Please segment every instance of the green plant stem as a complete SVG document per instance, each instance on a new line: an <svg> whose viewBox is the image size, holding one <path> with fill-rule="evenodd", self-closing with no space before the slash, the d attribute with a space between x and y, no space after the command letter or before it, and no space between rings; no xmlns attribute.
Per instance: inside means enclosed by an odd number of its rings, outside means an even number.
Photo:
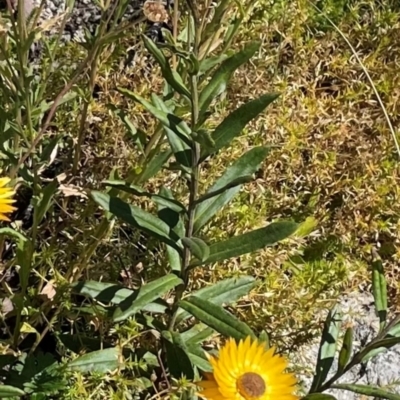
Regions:
<svg viewBox="0 0 400 400"><path fill-rule="evenodd" d="M186 232L186 237L190 238L193 234L194 221L196 206L196 201L198 194L198 186L200 170L199 164L200 156L200 146L198 142L193 141L192 148L192 174L190 184L190 191L188 211L188 222ZM192 76L191 79L192 101L192 132L196 127L199 116L199 104L197 80L197 76ZM182 269L182 277L186 286L187 276L187 270L190 260L190 250L185 246Z"/></svg>
<svg viewBox="0 0 400 400"><path fill-rule="evenodd" d="M198 195L200 168L199 164L200 158L200 145L196 141L192 140L192 171L190 179L189 190L188 219L186 227L185 236L188 238L192 237L193 233L196 206L196 202ZM189 248L185 246L182 259L181 273L180 275L184 283L177 288L171 312L171 317L168 326L169 330L173 330L175 324L180 301L187 286L189 278L189 268L191 253ZM190 77L191 91L191 128L193 133L197 127L199 116L199 104L198 81L198 77L195 75ZM193 48L193 52L196 58L198 56L200 41L200 33L199 29L200 23L200 18L196 7L191 0L187 0L195 22L195 42Z"/></svg>

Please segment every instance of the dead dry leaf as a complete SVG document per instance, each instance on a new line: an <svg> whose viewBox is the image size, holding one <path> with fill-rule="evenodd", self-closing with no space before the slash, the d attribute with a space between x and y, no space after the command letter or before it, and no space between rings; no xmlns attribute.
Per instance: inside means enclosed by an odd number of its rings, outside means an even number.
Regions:
<svg viewBox="0 0 400 400"><path fill-rule="evenodd" d="M86 193L81 188L77 186L72 184L68 184L66 185L62 184L59 188L60 193L61 193L66 197L79 197L87 199L88 197Z"/></svg>
<svg viewBox="0 0 400 400"><path fill-rule="evenodd" d="M56 293L55 287L54 284L54 280L50 280L44 287L40 293L40 295L45 296L48 300L52 300L55 297Z"/></svg>

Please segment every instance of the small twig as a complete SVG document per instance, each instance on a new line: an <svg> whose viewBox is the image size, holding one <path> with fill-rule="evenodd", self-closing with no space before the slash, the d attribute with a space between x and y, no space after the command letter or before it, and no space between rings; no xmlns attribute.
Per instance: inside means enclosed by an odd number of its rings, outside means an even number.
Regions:
<svg viewBox="0 0 400 400"><path fill-rule="evenodd" d="M162 372L163 378L164 378L167 385L168 390L171 387L168 379L168 376L165 369L163 362L161 358L161 356L160 352L157 352L157 358Z"/></svg>

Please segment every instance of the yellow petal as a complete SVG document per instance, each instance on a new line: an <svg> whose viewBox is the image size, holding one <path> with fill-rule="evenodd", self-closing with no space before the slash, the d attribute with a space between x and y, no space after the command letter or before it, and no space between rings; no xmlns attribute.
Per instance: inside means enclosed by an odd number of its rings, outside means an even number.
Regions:
<svg viewBox="0 0 400 400"><path fill-rule="evenodd" d="M11 180L11 179L7 177L2 177L4 178L0 178L0 187L3 187L8 184Z"/></svg>
<svg viewBox="0 0 400 400"><path fill-rule="evenodd" d="M0 219L1 221L5 221L9 222L10 220L7 216L0 213Z"/></svg>
<svg viewBox="0 0 400 400"><path fill-rule="evenodd" d="M4 199L9 198L15 195L15 192L13 191L6 191L8 192L0 193L0 199Z"/></svg>

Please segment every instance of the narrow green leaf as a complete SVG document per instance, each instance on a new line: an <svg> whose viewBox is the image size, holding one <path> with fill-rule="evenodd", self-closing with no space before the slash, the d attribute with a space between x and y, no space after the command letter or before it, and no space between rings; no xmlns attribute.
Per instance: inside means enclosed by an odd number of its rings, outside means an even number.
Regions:
<svg viewBox="0 0 400 400"><path fill-rule="evenodd" d="M112 371L116 369L120 366L119 360L121 356L120 350L116 347L102 350L95 351L84 355L79 357L68 363L67 367L72 370L86 373L91 372L104 373Z"/></svg>
<svg viewBox="0 0 400 400"><path fill-rule="evenodd" d="M191 361L187 353L187 349L178 332L163 331L162 335L164 339L168 366L170 372L172 376L178 379L182 377L182 375L191 380L194 378L194 372Z"/></svg>
<svg viewBox="0 0 400 400"><path fill-rule="evenodd" d="M134 291L112 283L101 282L97 281L88 280L84 281L75 282L71 284L72 292L78 294L89 297L98 301L102 303L108 303L119 304L134 293Z"/></svg>
<svg viewBox="0 0 400 400"><path fill-rule="evenodd" d="M341 314L336 307L334 309L330 310L324 324L319 350L316 368L316 372L311 387L310 392L317 392L322 384L324 383L332 366L336 351L342 318Z"/></svg>
<svg viewBox="0 0 400 400"><path fill-rule="evenodd" d="M205 194L214 193L227 186L241 178L246 178L257 171L269 152L269 149L265 147L257 147L250 150L243 155L236 161L235 161ZM201 202L196 208L194 222L194 234L196 234L202 226L203 226L240 191L241 185L237 185L221 194Z"/></svg>
<svg viewBox="0 0 400 400"><path fill-rule="evenodd" d="M185 237L182 240L183 244L189 248L191 252L198 260L202 261L206 260L209 256L210 252L210 250L208 246L204 241L199 238L193 237L189 238Z"/></svg>
<svg viewBox="0 0 400 400"><path fill-rule="evenodd" d="M113 321L118 322L122 321L133 315L147 305L163 295L175 287L183 283L181 279L174 274L169 274L144 285L139 289L138 293L134 293L119 304L113 315Z"/></svg>
<svg viewBox="0 0 400 400"><path fill-rule="evenodd" d="M0 398L11 399L9 398L16 397L21 397L26 395L26 393L22 390L16 387L11 386L7 385L0 385Z"/></svg>
<svg viewBox="0 0 400 400"><path fill-rule="evenodd" d="M185 235L185 228L182 216L174 210L170 208L160 204L158 204L158 216L177 234L180 239ZM180 272L182 267L182 259L180 253L170 246L166 246L167 251L168 259L171 269L174 271ZM168 199L175 200L171 189L167 188L163 186L160 190L159 194Z"/></svg>
<svg viewBox="0 0 400 400"><path fill-rule="evenodd" d="M387 313L387 285L383 267L382 262L378 254L374 250L373 254L372 269L372 289L375 303L375 307L379 318L380 324L380 332L384 329L386 325Z"/></svg>
<svg viewBox="0 0 400 400"><path fill-rule="evenodd" d="M199 368L203 371L207 372L211 372L214 370L213 369L204 352L204 351L200 345L196 344L188 344L187 347L187 354L192 364Z"/></svg>
<svg viewBox="0 0 400 400"><path fill-rule="evenodd" d="M351 384L334 384L331 388L345 390L364 395L376 398L391 400L400 400L400 395L389 392L379 388L367 385Z"/></svg>
<svg viewBox="0 0 400 400"><path fill-rule="evenodd" d="M197 344L202 342L207 339L214 333L213 329L208 327L204 324L203 323L199 323L197 324L196 324L188 330L184 332L181 333L182 340L187 344Z"/></svg>
<svg viewBox="0 0 400 400"><path fill-rule="evenodd" d="M87 280L89 281L82 281L76 282L71 285L72 289L72 292L78 294L92 298L101 303L109 304L108 303L117 305L136 296L136 300L146 292L139 293L139 289L135 290L128 289L116 284ZM168 306L160 300L156 302L150 303L142 307L141 310L153 313L165 313ZM96 305L97 314L99 305Z"/></svg>
<svg viewBox="0 0 400 400"><path fill-rule="evenodd" d="M373 355L374 356L384 351L384 349L388 349L400 343L400 337L385 337L384 339L376 340L367 345L365 349L363 349L362 353L366 355L363 356L363 361L365 361L371 359Z"/></svg>
<svg viewBox="0 0 400 400"><path fill-rule="evenodd" d="M337 400L337 398L332 395L328 394L320 393L311 393L301 399L302 400Z"/></svg>
<svg viewBox="0 0 400 400"><path fill-rule="evenodd" d="M215 144L212 150L212 154L226 146L230 145L233 139L240 135L247 124L265 110L265 108L275 100L280 94L273 94L266 94L256 99L250 101L244 104L235 110L223 120L221 124L217 126L211 136ZM203 152L201 159L203 159L210 154L209 153Z"/></svg>
<svg viewBox="0 0 400 400"><path fill-rule="evenodd" d="M315 230L318 225L318 221L316 218L312 217L307 217L299 226L296 232L296 236L299 237L305 237Z"/></svg>
<svg viewBox="0 0 400 400"><path fill-rule="evenodd" d="M365 363L371 359L375 357L379 354L383 353L387 351L387 349L383 347L379 347L381 348L375 348L366 353L367 354L362 357L362 362Z"/></svg>
<svg viewBox="0 0 400 400"><path fill-rule="evenodd" d="M268 334L264 329L259 336L259 341L265 343L265 346L268 350L270 347L270 339Z"/></svg>
<svg viewBox="0 0 400 400"><path fill-rule="evenodd" d="M271 224L263 228L258 229L241 235L235 236L227 240L215 243L210 246L210 254L208 258L202 262L198 263L194 263L189 267L195 267L203 264L207 264L225 260L231 258L254 252L255 251L274 244L287 238L296 231L297 227L296 223L288 221L279 221Z"/></svg>
<svg viewBox="0 0 400 400"><path fill-rule="evenodd" d="M208 326L214 329L218 332L228 337L232 337L238 340L250 336L255 337L255 336L251 329L245 324L219 306L214 304L207 300L192 296L187 299L179 302L180 307Z"/></svg>
<svg viewBox="0 0 400 400"><path fill-rule="evenodd" d="M175 155L176 160L181 164L186 167L192 167L192 151L190 145L190 141L189 137L190 132L189 128L179 129L173 129L169 128L166 124L163 124L169 143ZM185 123L174 115L168 107L159 97L152 93L152 100L157 109L167 114L167 115L170 120L170 126L174 124L172 121L176 119L177 127Z"/></svg>
<svg viewBox="0 0 400 400"><path fill-rule="evenodd" d="M169 149L155 154L152 158L147 161L138 179L138 183L142 184L146 182L158 173L162 168L164 164L168 161L172 154L172 151Z"/></svg>
<svg viewBox="0 0 400 400"><path fill-rule="evenodd" d="M44 148L40 155L40 161L45 162L49 161L50 157L52 157L53 152L55 152L58 144L62 136L60 135L55 135Z"/></svg>
<svg viewBox="0 0 400 400"><path fill-rule="evenodd" d="M126 128L127 136L137 145L139 149L142 154L144 153L145 137L142 133L145 133L137 129L130 119L127 113L123 110L117 107L113 104L107 104L107 108L111 110L120 120Z"/></svg>
<svg viewBox="0 0 400 400"><path fill-rule="evenodd" d="M77 354L81 353L83 351L96 351L101 350L102 346L108 348L111 346L110 345L105 344L101 337L92 337L83 335L80 333L78 334L61 334L57 337L67 349Z"/></svg>
<svg viewBox="0 0 400 400"><path fill-rule="evenodd" d="M160 66L162 73L164 77L171 86L179 93L184 95L190 99L191 95L189 91L184 84L182 79L178 73L178 72L172 69L163 53L156 45L152 40L145 35L142 35L143 40L144 44L147 49L154 57Z"/></svg>
<svg viewBox="0 0 400 400"><path fill-rule="evenodd" d="M37 204L37 206L35 214L35 222L36 226L40 224L46 213L50 207L51 203L51 201L57 189L58 183L57 179L55 179L44 188L40 198Z"/></svg>
<svg viewBox="0 0 400 400"><path fill-rule="evenodd" d="M241 51L230 57L221 64L212 77L210 81L202 91L199 97L200 117L202 117L207 110L212 101L219 95L225 91L228 83L234 71L249 60L256 52L260 46L260 42L255 42L248 45Z"/></svg>
<svg viewBox="0 0 400 400"><path fill-rule="evenodd" d="M155 216L147 212L136 206L131 205L116 197L110 197L108 194L96 191L92 191L91 194L92 198L104 209L127 223L144 231L155 237L179 251L181 251L181 247L177 243L180 239L170 228L167 224Z"/></svg>
<svg viewBox="0 0 400 400"><path fill-rule="evenodd" d="M236 187L245 183L246 183L250 182L254 180L254 176L250 175L248 176L244 176L233 180L223 187L219 189L212 192L208 192L197 199L195 203L199 204L205 201L221 194L232 188Z"/></svg>
<svg viewBox="0 0 400 400"><path fill-rule="evenodd" d="M156 194L145 191L144 189L137 185L127 184L123 181L117 180L107 180L102 183L127 193L130 193L140 197L140 196L144 196L152 199L161 206L167 207L179 213L186 211L185 206L180 202L174 199L169 198L160 194Z"/></svg>
<svg viewBox="0 0 400 400"><path fill-rule="evenodd" d="M201 75L206 73L213 68L222 62L226 60L229 56L229 54L224 53L216 56L212 56L205 59L200 62L199 70L199 74Z"/></svg>
<svg viewBox="0 0 400 400"><path fill-rule="evenodd" d="M4 235L18 239L20 241L26 241L27 239L26 237L19 232L18 232L13 229L8 227L3 227L5 228L0 228L0 235Z"/></svg>
<svg viewBox="0 0 400 400"><path fill-rule="evenodd" d="M20 238L18 241L17 250L16 249L17 262L20 266L19 273L21 288L24 293L28 286L29 275L31 271L33 252L34 251L32 242L28 239L24 239Z"/></svg>
<svg viewBox="0 0 400 400"><path fill-rule="evenodd" d="M400 337L400 324L398 324L394 325L390 330L389 328L388 335L389 336Z"/></svg>
<svg viewBox="0 0 400 400"><path fill-rule="evenodd" d="M338 367L338 371L343 371L347 365L349 361L352 354L353 348L353 330L350 326L346 331L344 337L342 347L339 354Z"/></svg>
<svg viewBox="0 0 400 400"><path fill-rule="evenodd" d="M223 280L215 284L205 287L194 292L192 292L192 295L200 298L204 298L216 305L231 304L235 302L242 297L248 294L255 285L256 281L252 276L242 276L237 278L231 278ZM189 315L185 310L179 309L177 315L176 322L179 323L186 319Z"/></svg>
<svg viewBox="0 0 400 400"><path fill-rule="evenodd" d="M135 93L123 88L118 88L119 92L137 102L147 109L154 117L158 119L166 130L168 129L172 131L188 146L190 146L191 129L183 120L174 114L170 113L164 105L161 109L159 103L162 101L153 95L153 100L157 99L157 106L155 106L140 96Z"/></svg>

